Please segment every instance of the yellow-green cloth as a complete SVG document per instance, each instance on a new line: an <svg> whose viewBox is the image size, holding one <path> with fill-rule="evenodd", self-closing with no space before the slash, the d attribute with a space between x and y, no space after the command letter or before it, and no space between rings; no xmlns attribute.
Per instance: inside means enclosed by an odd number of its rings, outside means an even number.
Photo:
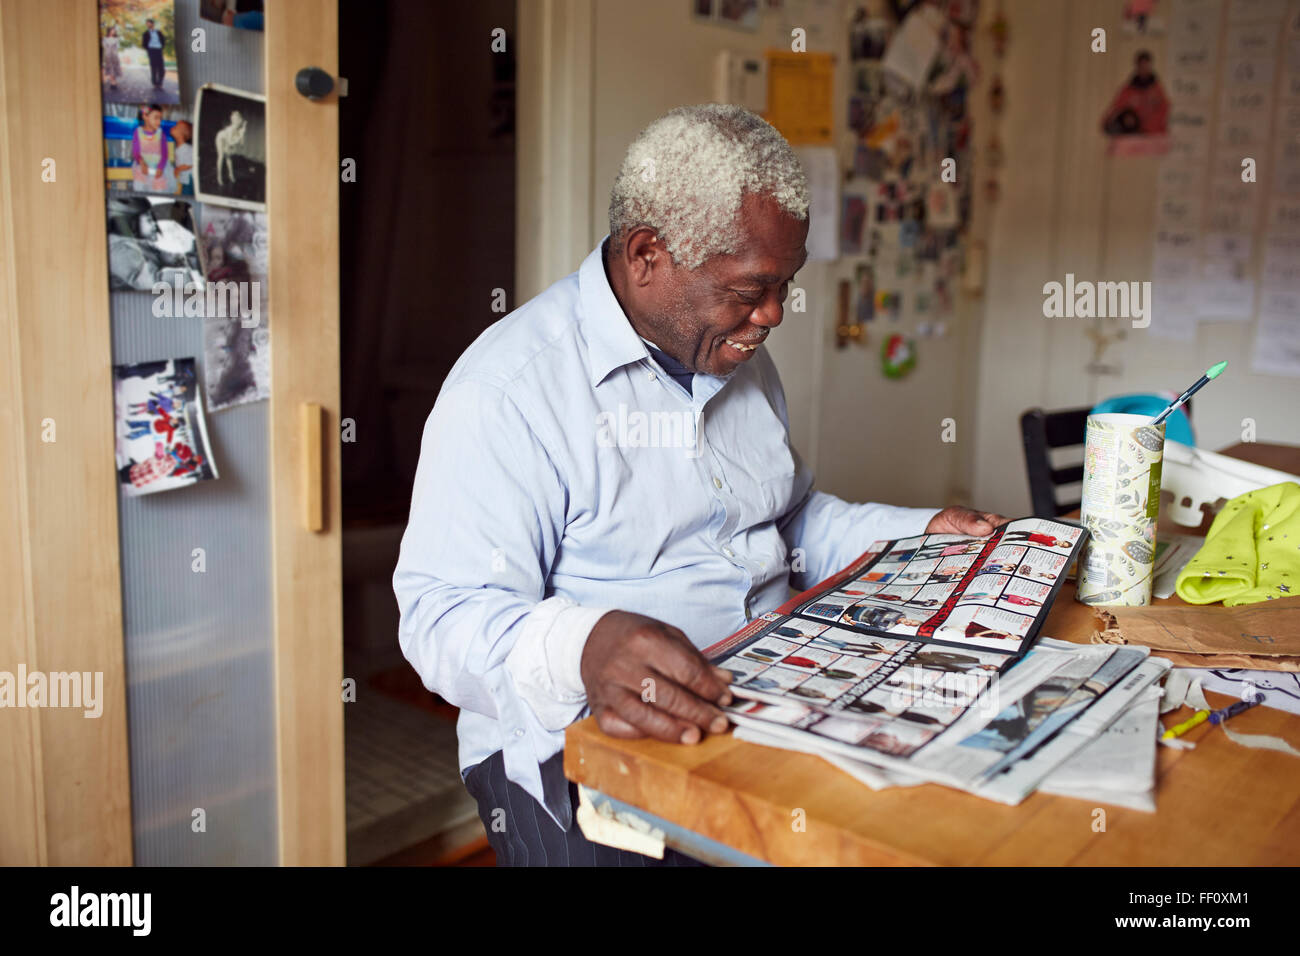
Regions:
<svg viewBox="0 0 1300 956"><path fill-rule="evenodd" d="M1222 601L1226 607L1300 594L1300 483L1284 482L1269 487L1246 493L1228 501L1212 522L1204 545L1177 577L1176 591L1187 603L1204 604Z"/></svg>

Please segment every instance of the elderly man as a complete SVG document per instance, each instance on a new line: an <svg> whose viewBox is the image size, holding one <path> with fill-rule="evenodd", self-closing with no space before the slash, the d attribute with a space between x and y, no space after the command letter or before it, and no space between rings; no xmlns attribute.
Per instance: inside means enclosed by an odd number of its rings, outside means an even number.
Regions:
<svg viewBox="0 0 1300 956"><path fill-rule="evenodd" d="M647 127L630 146L612 190L609 234L572 273L485 331L450 372L425 427L409 522L395 574L402 650L429 688L459 707L460 766L501 864L640 864L655 861L587 842L572 821L576 790L562 776L563 730L590 711L607 734L692 744L727 729L728 674L709 665L699 651L848 563L876 540L936 531L986 535L1001 518L960 508L920 509L849 503L813 489L813 475L789 444L787 407L775 366L761 344L780 321L789 285L807 257L808 185L796 156L775 128L738 106L706 105L673 110ZM690 427L646 428L646 423L683 422ZM692 862L670 851L666 863Z"/></svg>

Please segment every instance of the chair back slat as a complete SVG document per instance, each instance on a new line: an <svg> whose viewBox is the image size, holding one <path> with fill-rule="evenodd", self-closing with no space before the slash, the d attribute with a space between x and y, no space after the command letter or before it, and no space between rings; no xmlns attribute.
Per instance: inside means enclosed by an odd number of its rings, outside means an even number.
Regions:
<svg viewBox="0 0 1300 956"><path fill-rule="evenodd" d="M1020 422L1034 516L1059 517L1080 507L1080 500L1058 501L1057 491L1059 487L1081 482L1083 477L1083 465L1053 467L1050 452L1054 449L1083 446L1085 437L1087 419L1090 409L1085 407L1048 412L1040 408L1031 409L1022 414Z"/></svg>

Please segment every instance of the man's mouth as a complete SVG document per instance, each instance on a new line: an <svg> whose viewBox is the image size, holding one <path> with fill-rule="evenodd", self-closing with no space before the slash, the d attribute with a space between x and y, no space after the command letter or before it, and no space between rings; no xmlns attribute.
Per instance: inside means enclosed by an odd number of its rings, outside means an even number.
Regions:
<svg viewBox="0 0 1300 956"><path fill-rule="evenodd" d="M743 354L751 353L766 339L769 330L760 326L756 331L759 333L757 337L749 340L743 340L731 338L724 339L726 345Z"/></svg>

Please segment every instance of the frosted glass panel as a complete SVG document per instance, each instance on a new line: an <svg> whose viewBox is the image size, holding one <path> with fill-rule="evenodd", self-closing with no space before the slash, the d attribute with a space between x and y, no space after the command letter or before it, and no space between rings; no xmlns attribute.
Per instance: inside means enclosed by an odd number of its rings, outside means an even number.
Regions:
<svg viewBox="0 0 1300 956"><path fill-rule="evenodd" d="M276 865L277 845L267 402L207 413L209 443L221 477L177 490L119 500L134 849L138 865ZM262 92L262 35L199 21L196 0L177 0L176 37L188 37L195 26L205 26L207 53L193 54L180 43L182 103L192 110L195 88L205 81ZM111 294L114 362L120 364L181 357L203 358L202 318L155 318L150 294L121 292ZM194 810L204 811L206 832L193 832ZM204 572L193 570L197 548L203 549ZM201 230L204 207L195 203Z"/></svg>

